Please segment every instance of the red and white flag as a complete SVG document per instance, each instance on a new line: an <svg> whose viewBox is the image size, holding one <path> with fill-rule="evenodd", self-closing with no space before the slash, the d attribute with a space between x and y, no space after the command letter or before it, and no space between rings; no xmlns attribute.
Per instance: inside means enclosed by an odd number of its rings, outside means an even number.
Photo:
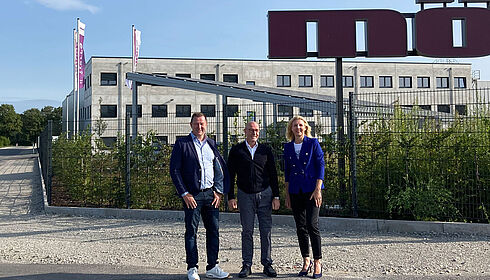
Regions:
<svg viewBox="0 0 490 280"><path fill-rule="evenodd" d="M139 55L141 42L141 31L137 30L133 25L132 30L132 73L136 72ZM132 89L132 81L126 79L126 86Z"/></svg>
<svg viewBox="0 0 490 280"><path fill-rule="evenodd" d="M80 21L78 21L78 71L78 77L79 87L80 89L84 87L84 77L85 59L83 43L84 43L84 38L85 24Z"/></svg>

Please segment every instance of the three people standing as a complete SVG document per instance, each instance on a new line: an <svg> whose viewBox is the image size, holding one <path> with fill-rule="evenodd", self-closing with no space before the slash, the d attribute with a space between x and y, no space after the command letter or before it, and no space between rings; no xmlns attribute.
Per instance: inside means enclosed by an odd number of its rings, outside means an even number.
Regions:
<svg viewBox="0 0 490 280"><path fill-rule="evenodd" d="M219 240L219 208L223 193L228 193L228 208L239 209L242 228L242 255L243 265L238 277L246 277L252 273L254 219L258 217L261 246L261 262L264 274L270 277L276 277L278 273L272 268L271 247L272 210L280 209L278 181L274 158L271 148L262 143L258 143L260 128L256 122L249 122L244 129L246 140L234 146L230 151L227 166L217 149L215 142L206 136L207 119L203 113L193 113L190 124L192 131L189 135L176 141L172 153L170 163L170 173L178 194L182 198L185 216L185 238L186 260L189 280L199 280L197 242L197 230L201 217L206 229L206 244L207 256L206 277L222 279L229 277L229 273L223 271L218 264ZM300 250L303 258L303 267L297 276L306 276L313 269L313 279L322 277L321 258L321 240L318 226L319 212L322 201L321 189L323 189L324 167L323 153L317 139L311 137L311 128L303 117L295 117L288 122L287 137L291 142L285 144L284 148L286 207L291 208L295 219ZM238 188L236 198L234 189L235 177ZM313 253L313 262L310 256L310 240Z"/></svg>

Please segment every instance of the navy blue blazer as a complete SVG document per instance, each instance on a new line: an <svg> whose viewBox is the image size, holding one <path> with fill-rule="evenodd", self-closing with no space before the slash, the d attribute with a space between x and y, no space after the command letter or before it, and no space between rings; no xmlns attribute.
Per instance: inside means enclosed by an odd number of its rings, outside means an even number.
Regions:
<svg viewBox="0 0 490 280"><path fill-rule="evenodd" d="M298 160L294 148L294 140L284 145L285 178L285 182L289 182L289 193L296 194L301 193L306 193L314 191L317 179L324 180L324 154L317 139L315 138L309 138L305 136L303 142ZM323 182L321 188L324 188Z"/></svg>
<svg viewBox="0 0 490 280"><path fill-rule="evenodd" d="M186 192L188 192L194 196L200 192L201 168L193 141L192 136L189 134L188 136L178 139L173 148L170 161L170 174L178 195L181 196ZM213 151L215 156L222 168L223 184L215 184L214 188L220 193L227 193L229 189L229 177L227 168L224 160L217 149L215 141L207 136L207 142ZM217 178L216 169L217 163L215 163L215 179Z"/></svg>

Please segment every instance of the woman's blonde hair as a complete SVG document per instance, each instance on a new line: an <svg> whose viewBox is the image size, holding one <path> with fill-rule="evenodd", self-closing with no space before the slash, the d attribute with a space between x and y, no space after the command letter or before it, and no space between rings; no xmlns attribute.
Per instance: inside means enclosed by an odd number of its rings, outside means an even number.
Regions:
<svg viewBox="0 0 490 280"><path fill-rule="evenodd" d="M305 133L304 133L306 136L311 138L311 128L305 118L301 116L295 116L289 120L286 131L286 136L289 141L295 140L294 139L294 134L292 130L292 126L294 121L299 120L303 121L305 125Z"/></svg>

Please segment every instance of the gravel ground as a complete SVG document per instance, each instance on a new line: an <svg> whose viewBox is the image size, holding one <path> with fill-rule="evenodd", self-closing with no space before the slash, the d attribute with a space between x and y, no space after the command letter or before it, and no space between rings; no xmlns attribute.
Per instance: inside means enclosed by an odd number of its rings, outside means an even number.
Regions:
<svg viewBox="0 0 490 280"><path fill-rule="evenodd" d="M51 269L53 265L102 267L103 266L139 270L167 275L163 279L185 279L184 223L179 220L131 220L102 218L45 216L39 207L37 186L28 178L37 172L29 165L34 160L28 155L9 160L0 154L0 276L2 276L1 268L11 263L13 269L16 265L31 265ZM324 273L328 279L363 279L367 278L384 279L476 279L490 279L490 236L434 234L412 234L322 231ZM272 234L274 266L282 279L293 279L302 264L294 228L275 225ZM220 223L220 266L236 276L241 266L240 225ZM199 245L201 273L205 265L205 230L201 227L199 231ZM261 272L258 230L256 229L256 241L253 272ZM262 273L252 275L252 279L262 279ZM34 190L30 189L25 185L34 185ZM4 278L0 279L32 279L28 278ZM150 277L146 279L160 279Z"/></svg>
<svg viewBox="0 0 490 280"><path fill-rule="evenodd" d="M134 266L161 270L171 274L182 274L186 270L183 233L184 224L179 220L128 220L75 217L63 217L39 215L24 215L15 217L2 217L0 221L0 263L33 264L60 264ZM466 235L416 234L390 234L347 232L331 232L323 231L323 266L326 276L348 278L362 278L390 276L457 276L490 278L490 241L488 237ZM294 229L276 226L272 232L274 265L280 275L291 275L298 270L301 262ZM220 255L221 265L227 272L238 273L241 264L240 237L240 227L235 224L221 224L221 248ZM199 238L200 263L202 268L205 264L204 230L200 229ZM258 242L256 242L253 271L261 272ZM256 234L255 240L259 240Z"/></svg>

